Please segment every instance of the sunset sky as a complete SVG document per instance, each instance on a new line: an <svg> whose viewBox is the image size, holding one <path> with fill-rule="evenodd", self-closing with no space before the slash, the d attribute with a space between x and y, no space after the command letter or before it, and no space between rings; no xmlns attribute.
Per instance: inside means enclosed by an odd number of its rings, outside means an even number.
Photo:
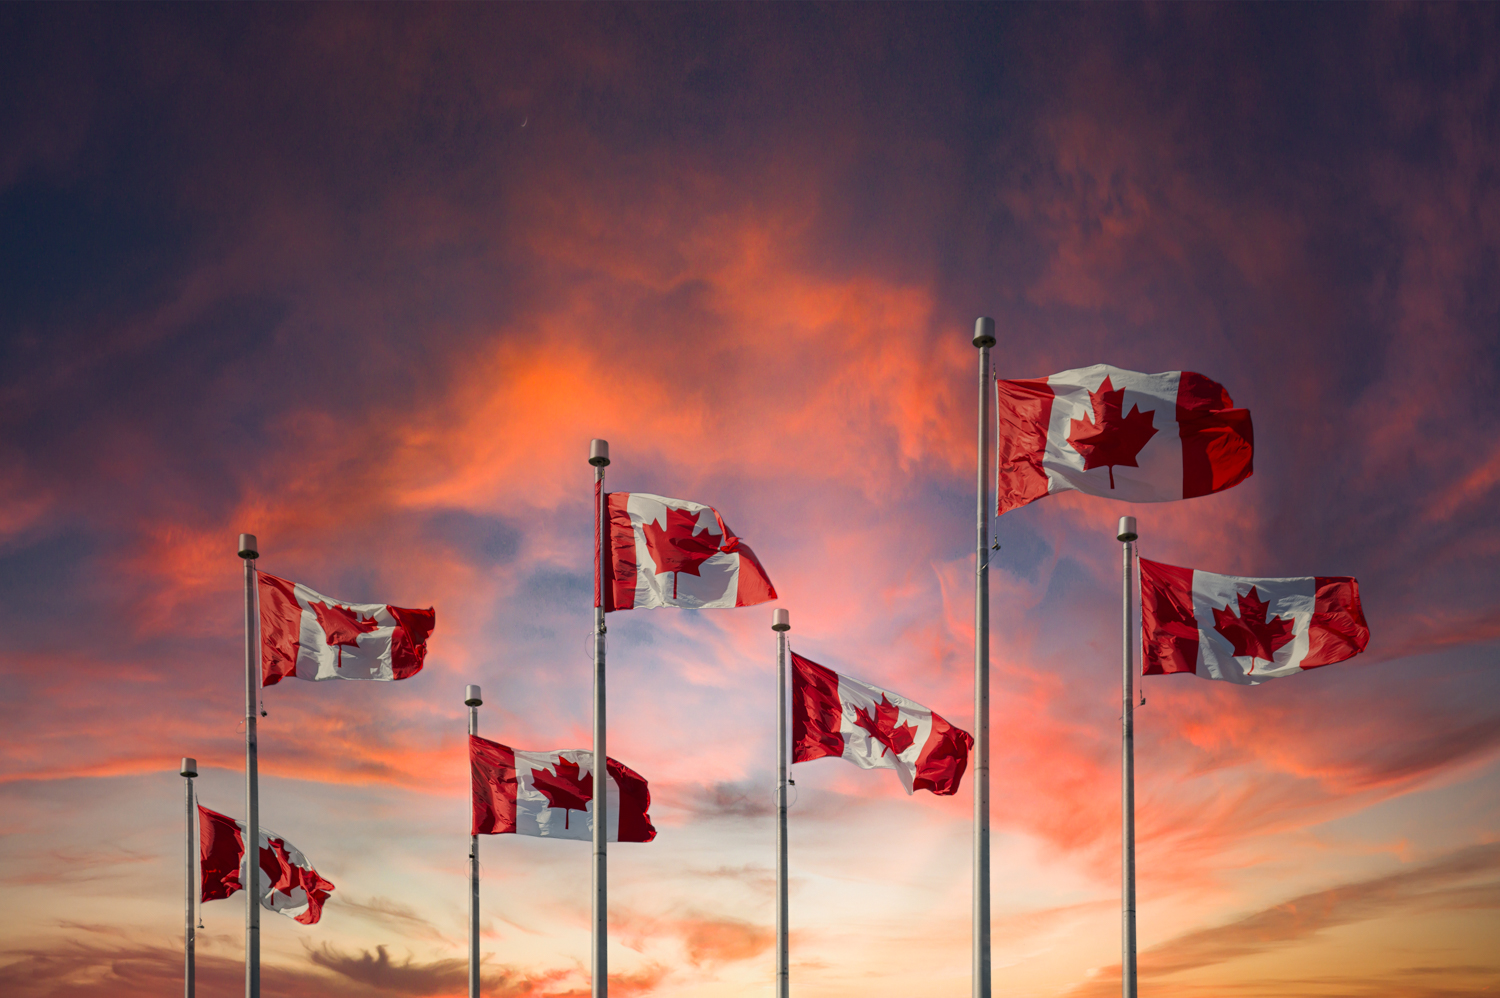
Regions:
<svg viewBox="0 0 1500 998"><path fill-rule="evenodd" d="M1069 492L998 517L992 580L994 986L996 995L1074 998L1119 994L1119 515L1139 517L1142 557L1239 576L1355 575L1373 638L1359 658L1256 687L1153 675L1136 716L1140 993L1151 998L1456 997L1500 988L1500 10L1491 5L516 5L61 5L0 6L0 885L0 992L10 998L146 998L181 988L183 756L198 757L203 805L244 817L242 531L260 536L263 569L343 600L437 608L425 671L402 683L283 683L264 692L261 822L292 840L337 887L317 926L263 916L265 996L465 995L468 798L463 685L482 684L481 734L523 749L589 746L592 437L611 441L607 486L711 503L759 555L792 617L791 647L819 663L899 692L972 730L975 316L995 316L997 373L1019 379L1090 365L1203 372L1255 414L1255 475L1216 497L1136 506ZM609 617L610 753L650 780L657 841L611 848L612 995L768 997L773 985L775 644L767 605L735 610L620 612ZM792 989L809 998L969 995L971 794L906 796L894 774L827 759L798 766L790 820ZM481 842L486 996L550 998L588 994L588 844L498 835ZM240 993L242 894L203 906L198 994Z"/></svg>

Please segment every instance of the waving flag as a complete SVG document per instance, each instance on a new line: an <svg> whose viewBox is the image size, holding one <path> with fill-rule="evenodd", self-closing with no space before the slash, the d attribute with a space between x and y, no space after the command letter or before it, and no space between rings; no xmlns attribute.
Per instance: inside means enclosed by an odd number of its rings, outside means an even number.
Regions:
<svg viewBox="0 0 1500 998"><path fill-rule="evenodd" d="M407 678L421 671L426 653L426 640L435 627L435 609L410 609L388 605L342 603L305 587L260 571L259 583L263 686L275 685L287 675L306 680L355 679L392 681Z"/></svg>
<svg viewBox="0 0 1500 998"><path fill-rule="evenodd" d="M804 762L824 757L839 757L866 769L895 768L908 794L924 788L938 795L956 794L974 741L970 734L955 727L927 708L891 692L836 673L792 652L793 673L792 696L793 762Z"/></svg>
<svg viewBox="0 0 1500 998"><path fill-rule="evenodd" d="M336 887L318 874L302 853L280 836L261 827L259 834L261 905L306 925L319 922L322 906ZM245 877L244 823L199 806L201 898L204 902L225 898L242 889Z"/></svg>
<svg viewBox="0 0 1500 998"><path fill-rule="evenodd" d="M1170 501L1210 494L1237 485L1252 474L1253 432L1249 410L1235 408L1223 386L1192 371L1143 374L1100 364L1032 380L997 381L998 459L998 512L1002 514L1050 494L1070 490L1134 502Z"/></svg>
<svg viewBox="0 0 1500 998"><path fill-rule="evenodd" d="M589 750L520 751L471 734L469 740L472 780L472 834L514 833L546 837L591 840L592 834L594 785L593 754ZM611 758L607 760L608 841L651 842L657 833L649 817L650 795L646 779Z"/></svg>
<svg viewBox="0 0 1500 998"><path fill-rule="evenodd" d="M776 593L755 554L731 531L714 508L693 502L642 493L609 493L608 498L609 541L605 548L604 610L608 611L658 607L723 608L752 605L776 599Z"/></svg>
<svg viewBox="0 0 1500 998"><path fill-rule="evenodd" d="M1243 578L1183 568L1140 559L1140 573L1144 674L1187 673L1249 685L1352 658L1366 648L1370 635L1362 610L1357 581L1351 577Z"/></svg>

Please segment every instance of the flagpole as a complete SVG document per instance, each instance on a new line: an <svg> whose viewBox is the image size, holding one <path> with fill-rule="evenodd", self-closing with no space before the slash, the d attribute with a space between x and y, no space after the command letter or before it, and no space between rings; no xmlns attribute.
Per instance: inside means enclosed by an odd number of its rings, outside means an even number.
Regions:
<svg viewBox="0 0 1500 998"><path fill-rule="evenodd" d="M595 518L596 602L594 616L593 759L594 789L593 801L592 934L592 998L608 998L607 944L607 843L608 831L607 798L606 702L605 691L606 633L604 598L604 552L608 537L605 494L603 490L605 468L610 462L608 441L594 438L590 445L589 464L595 468Z"/></svg>
<svg viewBox="0 0 1500 998"><path fill-rule="evenodd" d="M789 923L787 806L788 772L786 719L787 707L787 666L789 618L788 609L773 609L773 629L777 634L777 660L778 682L777 711L777 747L778 767L776 800L777 808L777 884L776 919L776 998L789 998L789 966L788 927Z"/></svg>
<svg viewBox="0 0 1500 998"><path fill-rule="evenodd" d="M1131 586L1135 542L1138 536L1135 516L1122 516L1119 521L1116 539L1123 543L1122 595L1123 615L1122 635L1123 653L1122 768L1122 998L1137 998L1134 798L1133 761L1133 683L1131 609Z"/></svg>
<svg viewBox="0 0 1500 998"><path fill-rule="evenodd" d="M471 833L471 845L469 857L469 998L480 998L479 907L479 878L478 835ZM470 736L478 736L478 707L483 703L479 685L467 685L465 691L465 704L468 708L468 732Z"/></svg>
<svg viewBox="0 0 1500 998"><path fill-rule="evenodd" d="M258 775L257 696L260 686L257 666L256 613L256 588L258 549L256 536L249 534L240 534L238 555L244 560L245 630L245 703L246 775L247 794L245 848L246 937L245 956L245 998L260 998L260 895Z"/></svg>
<svg viewBox="0 0 1500 998"><path fill-rule="evenodd" d="M972 342L979 351L979 391L977 461L977 504L975 636L975 738L973 875L972 920L972 998L988 998L991 994L990 910L990 793L989 746L989 561L988 520L990 515L988 485L988 434L990 415L990 349L995 343L993 318L978 317Z"/></svg>
<svg viewBox="0 0 1500 998"><path fill-rule="evenodd" d="M195 930L194 919L195 879L194 819L193 780L198 774L195 758L183 757L179 774L185 778L185 937L184 992L185 998L195 998Z"/></svg>

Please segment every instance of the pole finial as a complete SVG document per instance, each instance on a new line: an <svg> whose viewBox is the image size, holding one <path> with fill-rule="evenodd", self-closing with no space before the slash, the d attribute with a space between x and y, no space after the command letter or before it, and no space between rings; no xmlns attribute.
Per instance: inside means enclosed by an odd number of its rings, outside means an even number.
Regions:
<svg viewBox="0 0 1500 998"><path fill-rule="evenodd" d="M983 316L976 319L973 341L973 345L977 348L991 347L995 345L995 323L993 318Z"/></svg>
<svg viewBox="0 0 1500 998"><path fill-rule="evenodd" d="M249 560L258 558L259 553L256 535L243 533L239 535L239 544L238 553L239 557Z"/></svg>
<svg viewBox="0 0 1500 998"><path fill-rule="evenodd" d="M186 778L194 778L198 776L197 764L195 759L190 757L183 757L181 761L180 775Z"/></svg>
<svg viewBox="0 0 1500 998"><path fill-rule="evenodd" d="M788 631L790 629L789 618L789 610L782 608L777 608L773 610L773 619L772 630L780 632Z"/></svg>
<svg viewBox="0 0 1500 998"><path fill-rule="evenodd" d="M1122 516L1119 521L1117 533L1117 540L1124 542L1131 542L1138 539L1136 518L1132 516Z"/></svg>
<svg viewBox="0 0 1500 998"><path fill-rule="evenodd" d="M475 707L482 705L481 689L480 686L471 684L465 687L465 697L464 702L466 706Z"/></svg>
<svg viewBox="0 0 1500 998"><path fill-rule="evenodd" d="M596 467L604 467L610 465L609 446L608 441L601 439L592 439L590 445L589 464Z"/></svg>

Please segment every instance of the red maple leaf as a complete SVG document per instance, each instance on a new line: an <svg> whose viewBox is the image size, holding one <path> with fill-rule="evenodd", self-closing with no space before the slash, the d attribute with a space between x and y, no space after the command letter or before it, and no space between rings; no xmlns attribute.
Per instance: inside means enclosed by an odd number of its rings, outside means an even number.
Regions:
<svg viewBox="0 0 1500 998"><path fill-rule="evenodd" d="M350 608L341 605L313 602L310 606L325 634L327 645L338 647L338 667L341 667L342 646L358 647L357 639L360 634L374 631L380 626L373 616L363 618Z"/></svg>
<svg viewBox="0 0 1500 998"><path fill-rule="evenodd" d="M667 505L665 528L658 526L654 519L643 524L643 533L658 574L669 571L674 573L672 598L677 600L677 573L681 572L701 577L698 569L705 560L720 552L719 535L704 526L702 536L697 536L699 514Z"/></svg>
<svg viewBox="0 0 1500 998"><path fill-rule="evenodd" d="M1154 425L1154 411L1140 412L1138 405L1133 405L1129 414L1122 414L1124 389L1114 390L1110 377L1106 377L1097 392L1089 392L1094 421L1071 419L1068 441L1084 459L1085 471L1105 465L1109 470L1110 489L1114 489L1113 466L1138 467L1137 454L1157 431Z"/></svg>
<svg viewBox="0 0 1500 998"><path fill-rule="evenodd" d="M899 707L891 703L886 695L882 693L882 701L869 712L855 708L855 725L865 729L885 747L882 751L882 757L887 749L897 756L913 744L917 728L910 724L897 725L900 715Z"/></svg>
<svg viewBox="0 0 1500 998"><path fill-rule="evenodd" d="M580 765L560 756L554 766L555 773L547 770L531 770L533 786L547 798L550 807L565 809L565 830L568 826L570 810L586 810L593 793L593 777L591 772L580 777Z"/></svg>
<svg viewBox="0 0 1500 998"><path fill-rule="evenodd" d="M1294 640L1294 621L1280 617L1268 617L1270 603L1260 599L1258 589L1252 585L1250 592L1238 596L1239 616L1235 615L1227 604L1223 609L1213 608L1215 630L1232 643L1234 656L1252 656L1251 672L1257 659L1273 661L1276 650Z"/></svg>

